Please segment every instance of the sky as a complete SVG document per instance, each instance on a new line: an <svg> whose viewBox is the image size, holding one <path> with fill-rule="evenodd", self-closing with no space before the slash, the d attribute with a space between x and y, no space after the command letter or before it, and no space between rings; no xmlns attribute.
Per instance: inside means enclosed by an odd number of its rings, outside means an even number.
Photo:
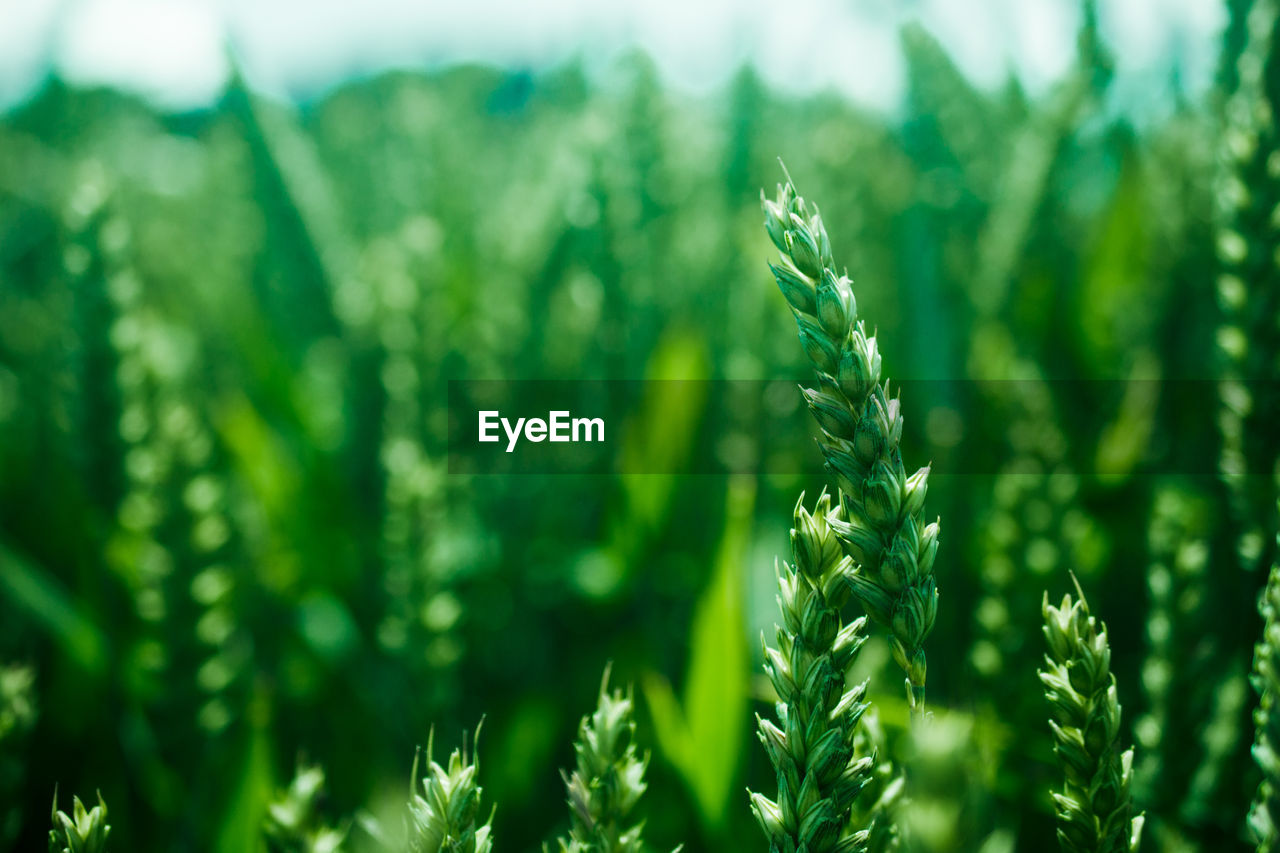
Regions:
<svg viewBox="0 0 1280 853"><path fill-rule="evenodd" d="M669 85L698 94L716 90L748 59L775 88L796 94L834 89L868 108L891 113L900 102L905 82L898 30L907 21L917 20L943 43L960 67L980 86L995 88L1014 72L1031 94L1042 92L1064 73L1072 59L1080 17L1079 0L690 0L477 0L447 3L436 0L0 0L0 111L31 97L51 71L75 84L112 86L141 95L163 111L199 109L216 101L228 77L230 48L254 89L282 97L305 98L319 94L349 78L389 68L429 68L474 61L537 71L579 58L588 69L605 70L615 58L639 46L652 55ZM1118 62L1114 90L1140 113L1154 90L1165 88L1176 67L1183 86L1192 96L1206 90L1214 73L1219 36L1226 19L1221 0L1100 0L1100 27Z"/></svg>

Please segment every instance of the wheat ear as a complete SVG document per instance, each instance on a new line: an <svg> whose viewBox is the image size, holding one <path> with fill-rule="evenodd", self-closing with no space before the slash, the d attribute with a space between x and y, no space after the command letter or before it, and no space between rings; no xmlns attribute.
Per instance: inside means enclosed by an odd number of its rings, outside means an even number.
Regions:
<svg viewBox="0 0 1280 853"><path fill-rule="evenodd" d="M781 264L770 264L780 289L794 312L801 343L818 374L818 388L804 388L804 396L821 429L820 445L829 471L840 491L842 517L830 520L854 565L847 582L870 617L890 631L893 657L907 675L907 691L912 708L922 714L925 695L926 661L923 644L935 621L938 594L933 569L938 544L939 522L925 523L923 514L929 467L907 474L898 448L903 426L899 400L890 396L888 380L881 383L881 359L874 336L868 336L859 316L849 277L837 273L825 227L817 207L800 198L789 180L778 188L776 200L762 198L768 235L782 254Z"/></svg>
<svg viewBox="0 0 1280 853"><path fill-rule="evenodd" d="M1051 710L1050 724L1055 740L1055 751L1065 775L1064 791L1053 794L1058 820L1058 840L1063 853L1137 853L1144 817L1132 815L1130 791L1134 750L1120 751L1121 712L1114 675L1110 671L1110 651L1105 624L1094 618L1077 583L1078 601L1067 594L1059 607L1050 605L1047 591L1043 599L1044 634L1049 645L1045 669L1039 672Z"/></svg>
<svg viewBox="0 0 1280 853"><path fill-rule="evenodd" d="M631 693L608 689L609 671L606 667L595 712L582 718L575 744L576 766L571 774L563 774L570 806L571 826L569 838L559 840L560 853L641 853L643 822L632 822L632 813L647 787L644 778L648 760L638 756L635 744L634 702Z"/></svg>
<svg viewBox="0 0 1280 853"><path fill-rule="evenodd" d="M445 766L433 760L434 731L429 738L426 753L426 776L421 779L422 793L413 792L409 805L409 815L407 821L409 853L492 853L492 814L482 826L478 822L482 791L478 783L478 763L475 758L475 744L480 736L478 727L469 753L466 744L452 752ZM419 755L415 756L413 775L416 784Z"/></svg>
<svg viewBox="0 0 1280 853"><path fill-rule="evenodd" d="M97 805L88 810L77 796L73 798L72 816L57 808L58 795L55 789L51 817L52 827L49 834L48 853L104 853L107 849L107 838L111 828L107 823L107 807L99 791Z"/></svg>
<svg viewBox="0 0 1280 853"><path fill-rule="evenodd" d="M854 742L864 710L865 683L846 689L845 676L863 640L864 618L843 625L840 612L850 593L851 558L844 554L828 516L832 513L829 496L824 492L811 515L803 505L803 495L796 505L791 540L794 564L782 563L778 570L778 600L782 621L776 633L777 649L765 645L765 667L778 696L776 723L758 717L758 733L777 775L776 800L750 792L751 806L770 844L770 853L847 853L865 848L867 832L848 825L853 800L872 775L873 756L858 757Z"/></svg>
<svg viewBox="0 0 1280 853"><path fill-rule="evenodd" d="M1252 681L1259 695L1259 704L1254 713L1256 735L1253 750L1254 759L1262 771L1263 777L1248 816L1248 823L1258 843L1257 849L1265 853L1280 850L1280 753L1280 709L1277 705L1277 698L1280 694L1280 562L1271 567L1268 581L1259 601L1259 608L1264 620L1262 638L1255 648ZM1276 543L1280 547L1280 535Z"/></svg>
<svg viewBox="0 0 1280 853"><path fill-rule="evenodd" d="M325 775L321 766L300 764L288 788L282 792L269 804L262 830L270 853L333 853L340 850L347 831L326 826L321 813L320 804L324 789Z"/></svg>

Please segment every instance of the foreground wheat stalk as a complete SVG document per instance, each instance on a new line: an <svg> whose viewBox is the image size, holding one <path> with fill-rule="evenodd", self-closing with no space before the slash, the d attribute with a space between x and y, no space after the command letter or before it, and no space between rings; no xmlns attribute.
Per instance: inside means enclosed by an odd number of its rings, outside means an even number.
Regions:
<svg viewBox="0 0 1280 853"><path fill-rule="evenodd" d="M1093 617L1077 584L1078 601L1066 595L1059 607L1050 606L1047 591L1043 600L1044 632L1049 648L1045 669L1039 673L1051 708L1050 724L1055 738L1055 750L1065 775L1064 791L1053 794L1058 817L1058 841L1064 853L1137 853L1144 817L1132 815L1130 792L1134 750L1120 751L1121 713L1114 676L1110 670L1110 652L1105 625Z"/></svg>
<svg viewBox="0 0 1280 853"><path fill-rule="evenodd" d="M873 758L857 756L854 741L864 709L865 683L846 690L844 677L865 637L861 634L865 619L842 625L840 610L849 597L851 566L828 519L831 510L829 498L824 492L811 515L798 501L791 536L794 565L783 563L778 571L779 603L783 623L777 630L777 649L765 646L765 666L778 695L777 724L758 717L759 735L776 772L778 789L775 801L755 792L750 794L752 808L770 844L770 853L844 853L865 848L866 832L848 826L853 800L871 776Z"/></svg>
<svg viewBox="0 0 1280 853"><path fill-rule="evenodd" d="M923 513L929 469L927 465L908 477L898 449L903 426L899 399L890 397L888 380L881 384L881 360L874 335L869 337L858 315L850 280L836 271L827 234L817 208L798 196L790 180L778 189L775 202L762 198L768 235L782 254L781 263L770 267L797 320L800 340L818 375L818 388L804 389L805 398L822 430L820 445L840 495L842 517L830 520L854 566L847 576L849 586L870 617L890 631L893 657L907 675L907 694L913 710L923 715L927 660L922 646L935 621L938 594L933 569L938 543L939 523L925 523Z"/></svg>
<svg viewBox="0 0 1280 853"><path fill-rule="evenodd" d="M559 840L560 853L639 853L643 848L641 821L631 824L631 814L647 786L644 780L647 761L637 755L635 744L634 702L630 693L608 689L609 670L605 669L596 710L582 719L575 744L576 766L572 774L564 774L571 814L570 838Z"/></svg>

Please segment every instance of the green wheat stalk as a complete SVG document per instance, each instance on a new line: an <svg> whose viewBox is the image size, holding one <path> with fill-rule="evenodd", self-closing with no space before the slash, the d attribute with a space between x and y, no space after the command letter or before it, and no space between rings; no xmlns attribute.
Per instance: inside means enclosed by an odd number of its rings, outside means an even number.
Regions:
<svg viewBox="0 0 1280 853"><path fill-rule="evenodd" d="M1276 118L1280 95L1276 84L1280 25L1280 5L1272 0L1258 0L1247 13L1245 46L1237 61L1238 86L1226 104L1226 127L1221 143L1225 162L1217 193L1219 228L1216 245L1219 267L1217 292L1223 318L1216 337L1223 367L1220 385L1222 446L1220 466L1240 526L1236 545L1243 567L1263 570L1271 564L1269 531L1274 528L1280 446L1273 423L1280 412L1280 398L1272 383L1251 381L1275 377L1280 370L1280 271L1277 267L1276 207L1280 196L1276 167L1280 138Z"/></svg>
<svg viewBox="0 0 1280 853"><path fill-rule="evenodd" d="M317 765L309 766L300 764L288 789L282 792L269 804L263 830L268 849L272 853L333 853L340 850L347 834L345 829L336 829L326 825L320 812L320 801L323 793L325 778L324 770Z"/></svg>
<svg viewBox="0 0 1280 853"><path fill-rule="evenodd" d="M635 742L634 702L631 693L608 689L609 669L605 669L595 712L582 718L575 743L576 765L572 774L562 773L567 790L571 821L570 838L558 840L560 853L639 853L643 848L642 834L643 822L632 823L632 813L647 787L644 778L648 759L638 757Z"/></svg>
<svg viewBox="0 0 1280 853"><path fill-rule="evenodd" d="M1130 789L1134 750L1120 750L1121 707L1118 701L1115 678L1110 669L1110 651L1105 624L1093 618L1077 582L1077 601L1067 594L1058 608L1050 605L1047 591L1043 599L1044 634L1050 649L1040 675L1051 710L1050 724L1055 738L1055 751L1066 778L1062 793L1054 792L1060 848L1066 853L1137 853L1144 819L1142 815L1133 816Z"/></svg>
<svg viewBox="0 0 1280 853"><path fill-rule="evenodd" d="M865 683L846 689L845 676L865 638L862 632L865 617L844 625L840 613L851 592L852 561L843 551L830 519L830 498L824 491L811 515L798 500L791 537L794 565L783 562L778 569L778 601L783 623L777 629L777 649L765 645L765 668L778 695L777 723L757 717L760 737L777 775L776 799L749 792L752 809L769 841L771 853L845 853L866 848L867 832L849 824L853 800L871 777L874 758L857 754L854 743L864 709Z"/></svg>
<svg viewBox="0 0 1280 853"><path fill-rule="evenodd" d="M466 744L452 752L446 766L433 761L434 732L431 732L426 751L426 776L421 780L422 793L413 792L408 807L407 827L409 853L492 853L492 812L483 826L478 823L482 790L478 783L478 766L473 747L469 754ZM420 754L416 755L411 776L416 784ZM478 743L479 726L472 743Z"/></svg>
<svg viewBox="0 0 1280 853"><path fill-rule="evenodd" d="M939 522L924 523L923 512L929 466L907 475L898 449L903 427L899 399L890 397L888 380L881 384L881 360L875 337L866 335L849 278L836 272L828 236L817 208L797 195L789 177L773 202L762 197L768 235L782 254L781 264L770 265L781 291L793 310L803 347L818 374L818 388L805 388L803 394L821 429L820 445L830 473L839 489L842 517L830 521L854 566L846 575L849 586L870 617L890 631L892 654L907 675L907 695L915 713L924 714L926 661L923 643L934 625L938 593L932 568L938 547Z"/></svg>
<svg viewBox="0 0 1280 853"><path fill-rule="evenodd" d="M70 206L78 223L74 251L68 252L67 271L85 277L81 286L103 302L87 305L86 323L112 318L107 351L86 351L85 381L90 383L110 364L120 411L111 418L116 440L111 450L121 457L118 500L111 499L116 521L106 553L109 564L129 586L136 616L149 644L144 667L149 678L177 681L177 671L194 673L194 684L183 700L199 704L196 723L212 735L224 731L238 713L252 648L236 610L237 584L230 557L237 543L237 519L228 502L229 481L218 469L218 437L196 380L203 363L203 341L159 309L158 290L139 270L140 250L132 221L92 171ZM82 429L95 428L96 419L86 419Z"/></svg>
<svg viewBox="0 0 1280 853"><path fill-rule="evenodd" d="M107 807L99 791L98 804L91 809L86 809L79 797L74 797L72 815L59 810L57 806L57 793L55 789L53 801L48 847L49 853L104 853L107 849L107 838L111 828L107 823Z"/></svg>
<svg viewBox="0 0 1280 853"><path fill-rule="evenodd" d="M1280 850L1280 754L1276 751L1280 743L1280 709L1277 705L1277 698L1280 694L1280 561L1272 566L1266 586L1259 600L1259 610L1264 620L1262 638L1255 648L1252 682L1259 695L1259 704L1254 714L1256 734L1253 750L1254 759L1262 771L1263 777L1248 816L1248 824L1258 844L1257 850L1267 852Z"/></svg>
<svg viewBox="0 0 1280 853"><path fill-rule="evenodd" d="M368 317L360 317L359 334L377 343L365 357L380 362L379 375L383 394L377 462L380 467L383 497L378 550L381 561L385 611L377 632L379 644L389 652L430 667L433 680L455 679L454 665L462 652L454 631L462 610L446 579L454 573L435 546L443 526L454 524L454 517L467 511L460 502L450 502L449 489L458 485L442 475L435 449L425 441L432 412L425 402L434 392L429 364L445 356L432 348L442 337L439 321L439 292L414 282L439 279L435 253L420 246L431 242L433 231L420 220L411 220L390 235L374 240L358 255L358 279L373 282Z"/></svg>

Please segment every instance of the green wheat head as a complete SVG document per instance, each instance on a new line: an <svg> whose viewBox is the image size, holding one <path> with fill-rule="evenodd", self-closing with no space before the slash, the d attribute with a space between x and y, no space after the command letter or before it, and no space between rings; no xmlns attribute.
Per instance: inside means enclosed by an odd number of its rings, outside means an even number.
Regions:
<svg viewBox="0 0 1280 853"><path fill-rule="evenodd" d="M107 807L100 793L98 795L98 804L91 809L86 809L78 797L73 797L73 810L70 816L57 808L57 794L55 790L51 816L52 828L49 832L48 853L105 853L110 827L107 823Z"/></svg>
<svg viewBox="0 0 1280 853"><path fill-rule="evenodd" d="M1064 791L1053 794L1058 818L1058 840L1064 853L1134 853L1138 849L1144 816L1133 817L1130 792L1134 751L1120 749L1121 708L1118 701L1115 678L1110 669L1110 650L1105 625L1090 615L1087 602L1077 586L1078 600L1073 602L1069 593L1058 607L1051 606L1046 592L1043 600L1044 634L1049 646L1045 669L1039 672L1051 710L1050 724L1055 738L1055 751L1065 775Z"/></svg>
<svg viewBox="0 0 1280 853"><path fill-rule="evenodd" d="M324 786L325 776L322 767L299 765L289 788L279 794L269 806L263 829L268 848L273 853L333 853L340 850L346 835L345 831L326 826L319 808Z"/></svg>
<svg viewBox="0 0 1280 853"><path fill-rule="evenodd" d="M771 853L847 853L865 848L866 832L848 825L854 799L871 777L873 757L859 757L854 743L864 709L865 683L846 689L845 676L863 641L864 618L844 625L839 612L851 593L852 559L844 554L829 517L833 511L827 493L822 494L812 514L798 501L791 536L794 565L783 562L778 571L779 604L783 624L777 628L777 649L765 645L765 667L778 695L776 723L758 717L759 735L776 772L778 791L773 801L760 793L749 793L752 808L769 842Z"/></svg>
<svg viewBox="0 0 1280 853"><path fill-rule="evenodd" d="M571 826L569 839L559 839L560 853L638 853L643 849L642 822L631 823L632 813L646 788L644 777L648 759L637 756L635 741L634 702L631 694L608 689L609 672L607 668L602 682L596 710L582 719L575 744L576 766L572 774L563 774L571 810Z"/></svg>
<svg viewBox="0 0 1280 853"><path fill-rule="evenodd" d="M899 399L890 397L888 380L881 383L881 359L874 336L869 336L858 317L855 297L848 276L837 274L827 233L817 208L797 195L789 179L772 202L762 197L768 235L782 254L781 263L770 267L797 321L800 340L818 375L818 387L804 389L804 396L822 431L820 445L839 493L843 517L830 520L854 566L846 576L854 594L872 619L890 631L893 657L906 673L911 707L923 711L926 671L924 642L935 622L938 593L933 570L939 535L939 522L925 523L923 514L929 467L907 474L898 449L903 427Z"/></svg>
<svg viewBox="0 0 1280 853"><path fill-rule="evenodd" d="M407 820L409 853L489 853L492 849L492 812L484 825L478 825L482 790L478 783L478 763L465 746L451 753L446 766L438 763L432 759L434 736L432 732L426 751L427 772L421 783L422 793L414 792L409 803L409 815ZM413 779L417 779L418 762L415 756ZM478 728L473 742L478 740Z"/></svg>
<svg viewBox="0 0 1280 853"><path fill-rule="evenodd" d="M1256 734L1252 755L1264 775L1248 816L1248 823L1257 841L1259 851L1280 851L1280 756L1276 753L1280 740L1280 709L1277 705L1277 698L1280 694L1280 563L1272 567L1267 584L1259 601L1259 608L1264 620L1262 639L1255 647L1253 683L1259 695L1259 704L1254 714Z"/></svg>

